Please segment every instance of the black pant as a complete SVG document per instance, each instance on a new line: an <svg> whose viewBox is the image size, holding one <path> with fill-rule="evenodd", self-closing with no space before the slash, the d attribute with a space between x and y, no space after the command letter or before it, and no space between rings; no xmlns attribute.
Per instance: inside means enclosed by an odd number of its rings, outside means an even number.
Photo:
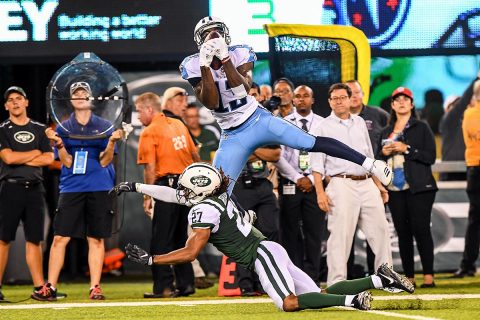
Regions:
<svg viewBox="0 0 480 320"><path fill-rule="evenodd" d="M245 210L254 210L257 215L257 219L254 225L260 231L271 241L279 242L279 209L278 202L274 193L272 184L267 178L254 180L250 188L246 186L241 182L236 183L233 193L234 193L238 201ZM257 290L259 285L258 277L251 271L237 264L237 277L240 289L248 290Z"/></svg>
<svg viewBox="0 0 480 320"><path fill-rule="evenodd" d="M305 193L295 187L295 195L283 195L283 185L287 182L283 180L279 187L281 208L281 235L282 243L293 263L309 275L315 282L319 282L320 270L321 248L322 230L324 230L325 218L325 214L318 206L315 188L311 192Z"/></svg>
<svg viewBox="0 0 480 320"><path fill-rule="evenodd" d="M404 272L407 277L414 277L414 254L413 237L415 237L416 242L423 268L423 274L433 274L434 249L430 226L431 222L431 213L435 197L436 191L430 191L413 194L408 190L403 191L389 191L389 205L393 221L398 237L399 246L401 259Z"/></svg>
<svg viewBox="0 0 480 320"><path fill-rule="evenodd" d="M480 240L480 167L478 166L467 168L467 193L470 203L468 217L468 223L465 238L465 245L462 262L461 263L461 268L467 271L476 271L475 262L477 259L479 254Z"/></svg>
<svg viewBox="0 0 480 320"><path fill-rule="evenodd" d="M176 204L159 201L155 201L154 211L154 215L152 223L152 236L150 250L150 254L164 254L177 249L184 247L187 237L188 215L189 207ZM153 293L162 294L166 288L174 291L174 280L176 289L182 292L193 290L194 286L194 278L193 269L191 263L172 265L152 265L153 285ZM168 186L168 180L160 179L155 182L158 185ZM172 187L176 188L177 179L176 178Z"/></svg>

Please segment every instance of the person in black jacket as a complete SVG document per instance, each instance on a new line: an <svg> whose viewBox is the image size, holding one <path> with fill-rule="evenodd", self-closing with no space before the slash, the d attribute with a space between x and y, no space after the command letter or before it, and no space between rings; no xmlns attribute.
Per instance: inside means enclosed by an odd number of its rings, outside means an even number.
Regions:
<svg viewBox="0 0 480 320"><path fill-rule="evenodd" d="M387 188L389 192L389 204L395 228L398 235L400 254L405 275L414 283L414 255L413 238L415 238L423 267L424 281L421 287L434 287L433 274L434 249L430 226L431 218L431 212L437 188L432 172L431 167L436 158L436 149L434 136L428 124L416 119L412 93L408 88L400 87L393 92L391 105L392 109L389 125L383 129L379 148L381 148L380 154L393 169L394 175L393 181Z"/></svg>

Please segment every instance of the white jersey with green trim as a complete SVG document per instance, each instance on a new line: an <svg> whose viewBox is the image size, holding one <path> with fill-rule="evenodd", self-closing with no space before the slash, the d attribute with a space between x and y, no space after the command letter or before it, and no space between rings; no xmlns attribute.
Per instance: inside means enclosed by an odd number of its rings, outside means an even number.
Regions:
<svg viewBox="0 0 480 320"><path fill-rule="evenodd" d="M218 109L212 112L213 115L222 129L227 129L239 126L252 115L259 105L255 98L249 95L240 99L237 98L229 86L223 67L217 70L210 69L220 97ZM256 56L252 48L247 45L235 45L229 47L229 55L233 64L236 68L247 63L256 61ZM183 79L188 80L191 84L195 82L195 78L200 80L201 74L199 60L199 53L188 56L183 61L180 66L180 71Z"/></svg>
<svg viewBox="0 0 480 320"><path fill-rule="evenodd" d="M190 225L194 228L207 228L211 229L211 234L209 240L217 249L240 265L253 269L254 263L257 256L257 249L260 242L267 239L260 231L244 220L233 202L229 198L226 192L219 196L207 198L191 208L188 218Z"/></svg>

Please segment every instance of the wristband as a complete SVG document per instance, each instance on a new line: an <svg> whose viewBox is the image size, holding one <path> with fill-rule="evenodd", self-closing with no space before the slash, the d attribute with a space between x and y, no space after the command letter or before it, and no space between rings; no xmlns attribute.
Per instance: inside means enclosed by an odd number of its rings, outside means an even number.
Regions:
<svg viewBox="0 0 480 320"><path fill-rule="evenodd" d="M231 59L230 56L227 57L221 60L221 63L224 64L230 60Z"/></svg>

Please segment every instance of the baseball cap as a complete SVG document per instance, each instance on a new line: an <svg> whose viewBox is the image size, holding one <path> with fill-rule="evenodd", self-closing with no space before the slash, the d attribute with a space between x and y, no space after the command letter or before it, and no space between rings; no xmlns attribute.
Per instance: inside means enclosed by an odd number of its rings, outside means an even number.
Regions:
<svg viewBox="0 0 480 320"><path fill-rule="evenodd" d="M408 97L413 100L413 94L410 89L409 89L405 87L399 87L393 91L392 96L391 94L392 99L399 95L404 95Z"/></svg>
<svg viewBox="0 0 480 320"><path fill-rule="evenodd" d="M82 82L75 82L71 84L70 89L70 95L72 95L75 91L79 89L83 89L88 92L91 97L92 93L90 86L87 82L80 81Z"/></svg>
<svg viewBox="0 0 480 320"><path fill-rule="evenodd" d="M5 91L4 96L5 102L10 94L10 93L14 92L18 93L24 97L25 98L27 98L27 96L25 92L21 87L15 86L11 86Z"/></svg>
<svg viewBox="0 0 480 320"><path fill-rule="evenodd" d="M166 106L167 101L175 97L180 95L183 96L188 96L188 92L184 89L180 87L170 87L164 91L162 98L162 108Z"/></svg>

